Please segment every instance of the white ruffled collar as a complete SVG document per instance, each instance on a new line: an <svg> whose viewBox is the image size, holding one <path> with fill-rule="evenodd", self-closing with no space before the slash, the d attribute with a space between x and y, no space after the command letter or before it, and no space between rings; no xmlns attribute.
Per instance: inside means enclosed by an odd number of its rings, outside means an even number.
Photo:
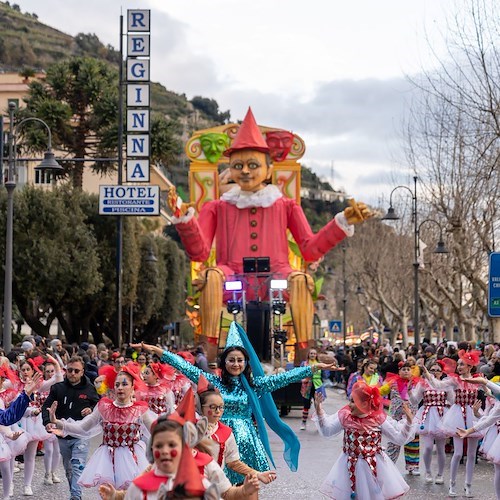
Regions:
<svg viewBox="0 0 500 500"><path fill-rule="evenodd" d="M247 192L241 190L240 186L236 186L221 196L221 199L241 209L253 207L260 207L264 208L272 206L277 200L283 196L280 190L274 185L271 184L256 192Z"/></svg>

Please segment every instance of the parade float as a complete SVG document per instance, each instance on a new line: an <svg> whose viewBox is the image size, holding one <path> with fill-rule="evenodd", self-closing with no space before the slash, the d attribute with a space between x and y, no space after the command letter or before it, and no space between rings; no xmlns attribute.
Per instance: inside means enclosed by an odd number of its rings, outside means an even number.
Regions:
<svg viewBox="0 0 500 500"><path fill-rule="evenodd" d="M172 186L169 196L169 204L174 214L173 221L191 261L190 321L195 328L195 342L206 342L210 358L214 359L218 351L224 348L227 329L233 319L243 325L259 358L264 361L274 361L274 367L283 366L289 357L297 364L305 357L308 348L314 345L313 326L315 283L306 270L309 263L316 261L353 231L352 225L361 223L372 215L366 206L351 199L350 206L338 214L317 233L313 233L300 206L301 159L305 151L305 144L301 137L287 130L257 125L250 108L242 124L229 124L194 132L186 145L186 153L190 162L189 173L190 202L182 201Z"/></svg>

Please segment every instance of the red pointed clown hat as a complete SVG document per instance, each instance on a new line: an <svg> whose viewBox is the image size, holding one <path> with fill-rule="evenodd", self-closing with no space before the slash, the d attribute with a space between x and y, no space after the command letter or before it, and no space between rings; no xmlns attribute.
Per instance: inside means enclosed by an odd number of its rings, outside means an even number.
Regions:
<svg viewBox="0 0 500 500"><path fill-rule="evenodd" d="M199 469L192 454L191 448L186 444L184 444L172 490L167 494L167 498L187 499L192 498L202 498L205 492L205 488L202 481L202 477Z"/></svg>
<svg viewBox="0 0 500 500"><path fill-rule="evenodd" d="M206 391L210 389L210 385L207 379L202 375L200 375L198 380L197 387L197 394L201 394Z"/></svg>
<svg viewBox="0 0 500 500"><path fill-rule="evenodd" d="M373 415L379 412L383 411L382 400L378 386L370 386L363 381L359 381L354 384L351 394L351 398L354 404L362 414Z"/></svg>
<svg viewBox="0 0 500 500"><path fill-rule="evenodd" d="M185 393L176 410L176 413L185 420L196 424L195 404L194 395L192 388L190 387Z"/></svg>
<svg viewBox="0 0 500 500"><path fill-rule="evenodd" d="M224 153L225 156L229 157L233 151L248 149L259 151L265 153L269 153L270 150L257 124L251 109L250 106L246 115L231 145Z"/></svg>
<svg viewBox="0 0 500 500"><path fill-rule="evenodd" d="M463 361L466 364L470 366L475 366L479 365L481 352L477 350L464 351L463 349L458 352L459 359Z"/></svg>

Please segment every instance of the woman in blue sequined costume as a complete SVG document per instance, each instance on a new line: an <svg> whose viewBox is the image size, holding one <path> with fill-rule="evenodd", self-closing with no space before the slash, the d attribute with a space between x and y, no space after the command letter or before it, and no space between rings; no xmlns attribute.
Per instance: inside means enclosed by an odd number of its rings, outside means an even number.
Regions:
<svg viewBox="0 0 500 500"><path fill-rule="evenodd" d="M255 412L250 400L255 396L260 397L294 382L298 382L307 377L312 377L313 371L327 369L331 370L333 366L322 363L318 363L313 366L295 368L289 371L269 376L253 376L249 355L246 349L238 345L231 345L222 353L219 363L221 371L221 377L204 372L175 354L158 347L142 344L142 348L151 352L161 355L161 361L170 365L197 384L200 373L221 392L225 407L222 422L232 428L242 461L253 469L260 471L266 471L270 469L265 446L262 440L267 440L267 436L263 436L258 433L252 417ZM226 474L233 484L241 482L244 478L233 471L225 469ZM255 395L249 394L248 387Z"/></svg>

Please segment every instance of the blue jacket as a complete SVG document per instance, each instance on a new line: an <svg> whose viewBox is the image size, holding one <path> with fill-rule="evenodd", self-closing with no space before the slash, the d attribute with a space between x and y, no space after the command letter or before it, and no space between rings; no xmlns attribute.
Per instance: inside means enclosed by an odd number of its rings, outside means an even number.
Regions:
<svg viewBox="0 0 500 500"><path fill-rule="evenodd" d="M10 404L8 409L4 410L0 410L0 425L10 426L17 422L21 419L25 412L29 404L30 399L24 391Z"/></svg>

